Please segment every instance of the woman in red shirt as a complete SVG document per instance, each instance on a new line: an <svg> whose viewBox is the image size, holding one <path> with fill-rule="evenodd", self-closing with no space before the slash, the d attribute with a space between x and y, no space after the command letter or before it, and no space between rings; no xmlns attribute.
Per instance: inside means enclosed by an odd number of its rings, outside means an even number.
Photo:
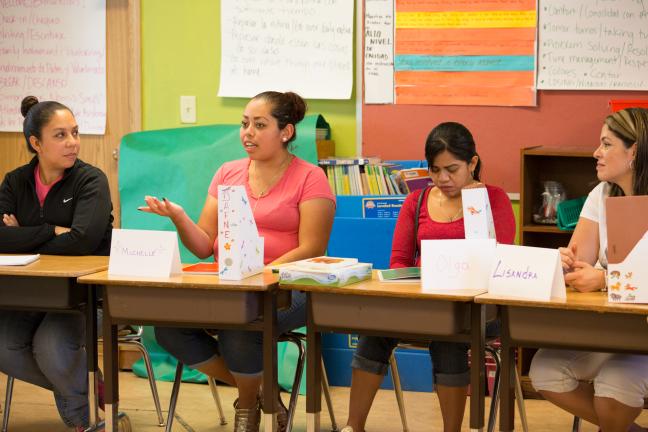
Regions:
<svg viewBox="0 0 648 432"><path fill-rule="evenodd" d="M512 244L515 236L515 223L511 204L505 192L499 187L480 184L480 162L472 135L466 127L458 123L450 122L440 124L431 131L425 144L425 154L434 186L411 193L404 202L394 231L390 268L420 266L419 250L421 240L432 239L465 239L461 190L465 188L486 187L492 208L497 242ZM362 432L375 395L387 371L389 358L399 339L380 337L369 337L361 336L352 363L353 370L348 422L342 432ZM470 375L467 359L468 345L463 343L441 342L432 342L429 347L433 365L434 379L442 414L445 432L461 430ZM416 211L420 194L424 194L418 215ZM418 232L414 232L415 222L418 218Z"/></svg>

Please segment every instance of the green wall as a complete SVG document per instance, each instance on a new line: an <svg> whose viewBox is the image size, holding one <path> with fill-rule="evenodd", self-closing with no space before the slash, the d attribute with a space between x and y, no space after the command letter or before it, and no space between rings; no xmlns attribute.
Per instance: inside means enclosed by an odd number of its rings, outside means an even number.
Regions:
<svg viewBox="0 0 648 432"><path fill-rule="evenodd" d="M141 0L142 85L143 125L144 130L193 126L180 123L179 102L181 95L196 95L197 125L228 123L239 123L247 99L217 97L220 66L220 1L204 0L179 1L175 0ZM342 101L328 100L308 100L309 112L322 114L332 127L332 139L336 141L336 153L339 157L356 155L355 86L351 99Z"/></svg>

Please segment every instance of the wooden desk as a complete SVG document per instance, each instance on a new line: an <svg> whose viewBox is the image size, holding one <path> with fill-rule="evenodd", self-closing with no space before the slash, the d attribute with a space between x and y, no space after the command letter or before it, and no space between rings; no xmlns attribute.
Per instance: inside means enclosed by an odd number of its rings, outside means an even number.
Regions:
<svg viewBox="0 0 648 432"><path fill-rule="evenodd" d="M601 292L581 293L568 290L566 300L542 301L534 301L495 296L488 294L475 297L475 303L500 305L502 320L502 359L501 390L500 431L513 431L513 396L514 348L518 346L541 348L570 349L593 351L648 354L648 305L609 303L606 294Z"/></svg>
<svg viewBox="0 0 648 432"><path fill-rule="evenodd" d="M289 302L289 296L279 295L277 277L268 272L250 277L241 281L221 281L217 275L180 275L167 278L149 278L109 276L107 271L78 278L80 283L94 284L104 286L104 347L106 430L117 432L118 388L117 325L132 323L147 325L216 328L243 328L263 332L264 376L263 388L274 390L264 392L263 398L265 431L276 431L277 393L277 306Z"/></svg>
<svg viewBox="0 0 648 432"><path fill-rule="evenodd" d="M105 270L108 266L108 256L64 256L42 255L39 260L24 266L0 266L0 308L16 310L29 310L63 312L84 312L86 316L86 345L89 386L88 396L89 400L90 424L96 426L98 417L96 398L97 358L97 332L96 321L97 293L94 285L82 286L77 283L77 277Z"/></svg>
<svg viewBox="0 0 648 432"><path fill-rule="evenodd" d="M307 292L307 363L307 431L320 431L321 390L321 332L359 333L413 339L429 339L471 343L472 364L484 364L485 326L485 306L473 303L474 297L484 291L472 290L424 292L418 283L383 283L376 279L338 288L283 284L279 287L283 290L299 290ZM470 426L472 430L482 430L484 426L484 371L482 367L473 367L471 371L472 394L480 397L472 397L470 403Z"/></svg>

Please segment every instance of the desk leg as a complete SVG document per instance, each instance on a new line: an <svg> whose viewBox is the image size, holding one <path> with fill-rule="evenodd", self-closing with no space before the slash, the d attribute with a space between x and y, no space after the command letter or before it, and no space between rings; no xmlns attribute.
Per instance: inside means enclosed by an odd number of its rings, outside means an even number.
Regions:
<svg viewBox="0 0 648 432"><path fill-rule="evenodd" d="M322 365L321 356L321 333L317 332L313 321L311 292L307 292L307 357L307 402L307 432L316 432L320 430L321 394Z"/></svg>
<svg viewBox="0 0 648 432"><path fill-rule="evenodd" d="M500 390L500 431L507 432L514 430L514 375L515 371L514 352L514 347L511 346L509 330L508 315L508 309L505 305L501 307L502 325L501 350L502 366L501 364L502 371L500 375L501 379Z"/></svg>
<svg viewBox="0 0 648 432"><path fill-rule="evenodd" d="M118 432L118 395L119 391L118 386L118 356L117 333L117 326L112 323L111 320L108 302L104 300L103 332L104 354L105 392L105 432Z"/></svg>
<svg viewBox="0 0 648 432"><path fill-rule="evenodd" d="M485 399L485 374L484 370L485 354L485 306L477 303L471 303L471 386L470 409L470 428L472 432L479 432L483 431L484 423Z"/></svg>
<svg viewBox="0 0 648 432"><path fill-rule="evenodd" d="M86 324L86 346L88 377L88 394L89 422L90 426L95 426L98 421L97 396L97 373L98 369L97 358L97 294L95 285L87 285L85 314Z"/></svg>
<svg viewBox="0 0 648 432"><path fill-rule="evenodd" d="M264 430L267 432L275 432L277 428L276 416L277 418L278 384L277 359L277 347L278 337L276 307L276 292L264 292L263 337L264 369L263 380L263 418Z"/></svg>

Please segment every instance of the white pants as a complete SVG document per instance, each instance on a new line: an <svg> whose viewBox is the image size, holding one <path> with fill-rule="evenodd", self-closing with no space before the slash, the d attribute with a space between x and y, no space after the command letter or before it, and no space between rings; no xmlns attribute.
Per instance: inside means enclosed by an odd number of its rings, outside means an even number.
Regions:
<svg viewBox="0 0 648 432"><path fill-rule="evenodd" d="M630 407L643 407L644 399L648 394L648 356L547 349L540 349L533 358L529 375L536 390L548 391L560 393L570 392L577 388L579 381L593 381L595 396L611 398Z"/></svg>

